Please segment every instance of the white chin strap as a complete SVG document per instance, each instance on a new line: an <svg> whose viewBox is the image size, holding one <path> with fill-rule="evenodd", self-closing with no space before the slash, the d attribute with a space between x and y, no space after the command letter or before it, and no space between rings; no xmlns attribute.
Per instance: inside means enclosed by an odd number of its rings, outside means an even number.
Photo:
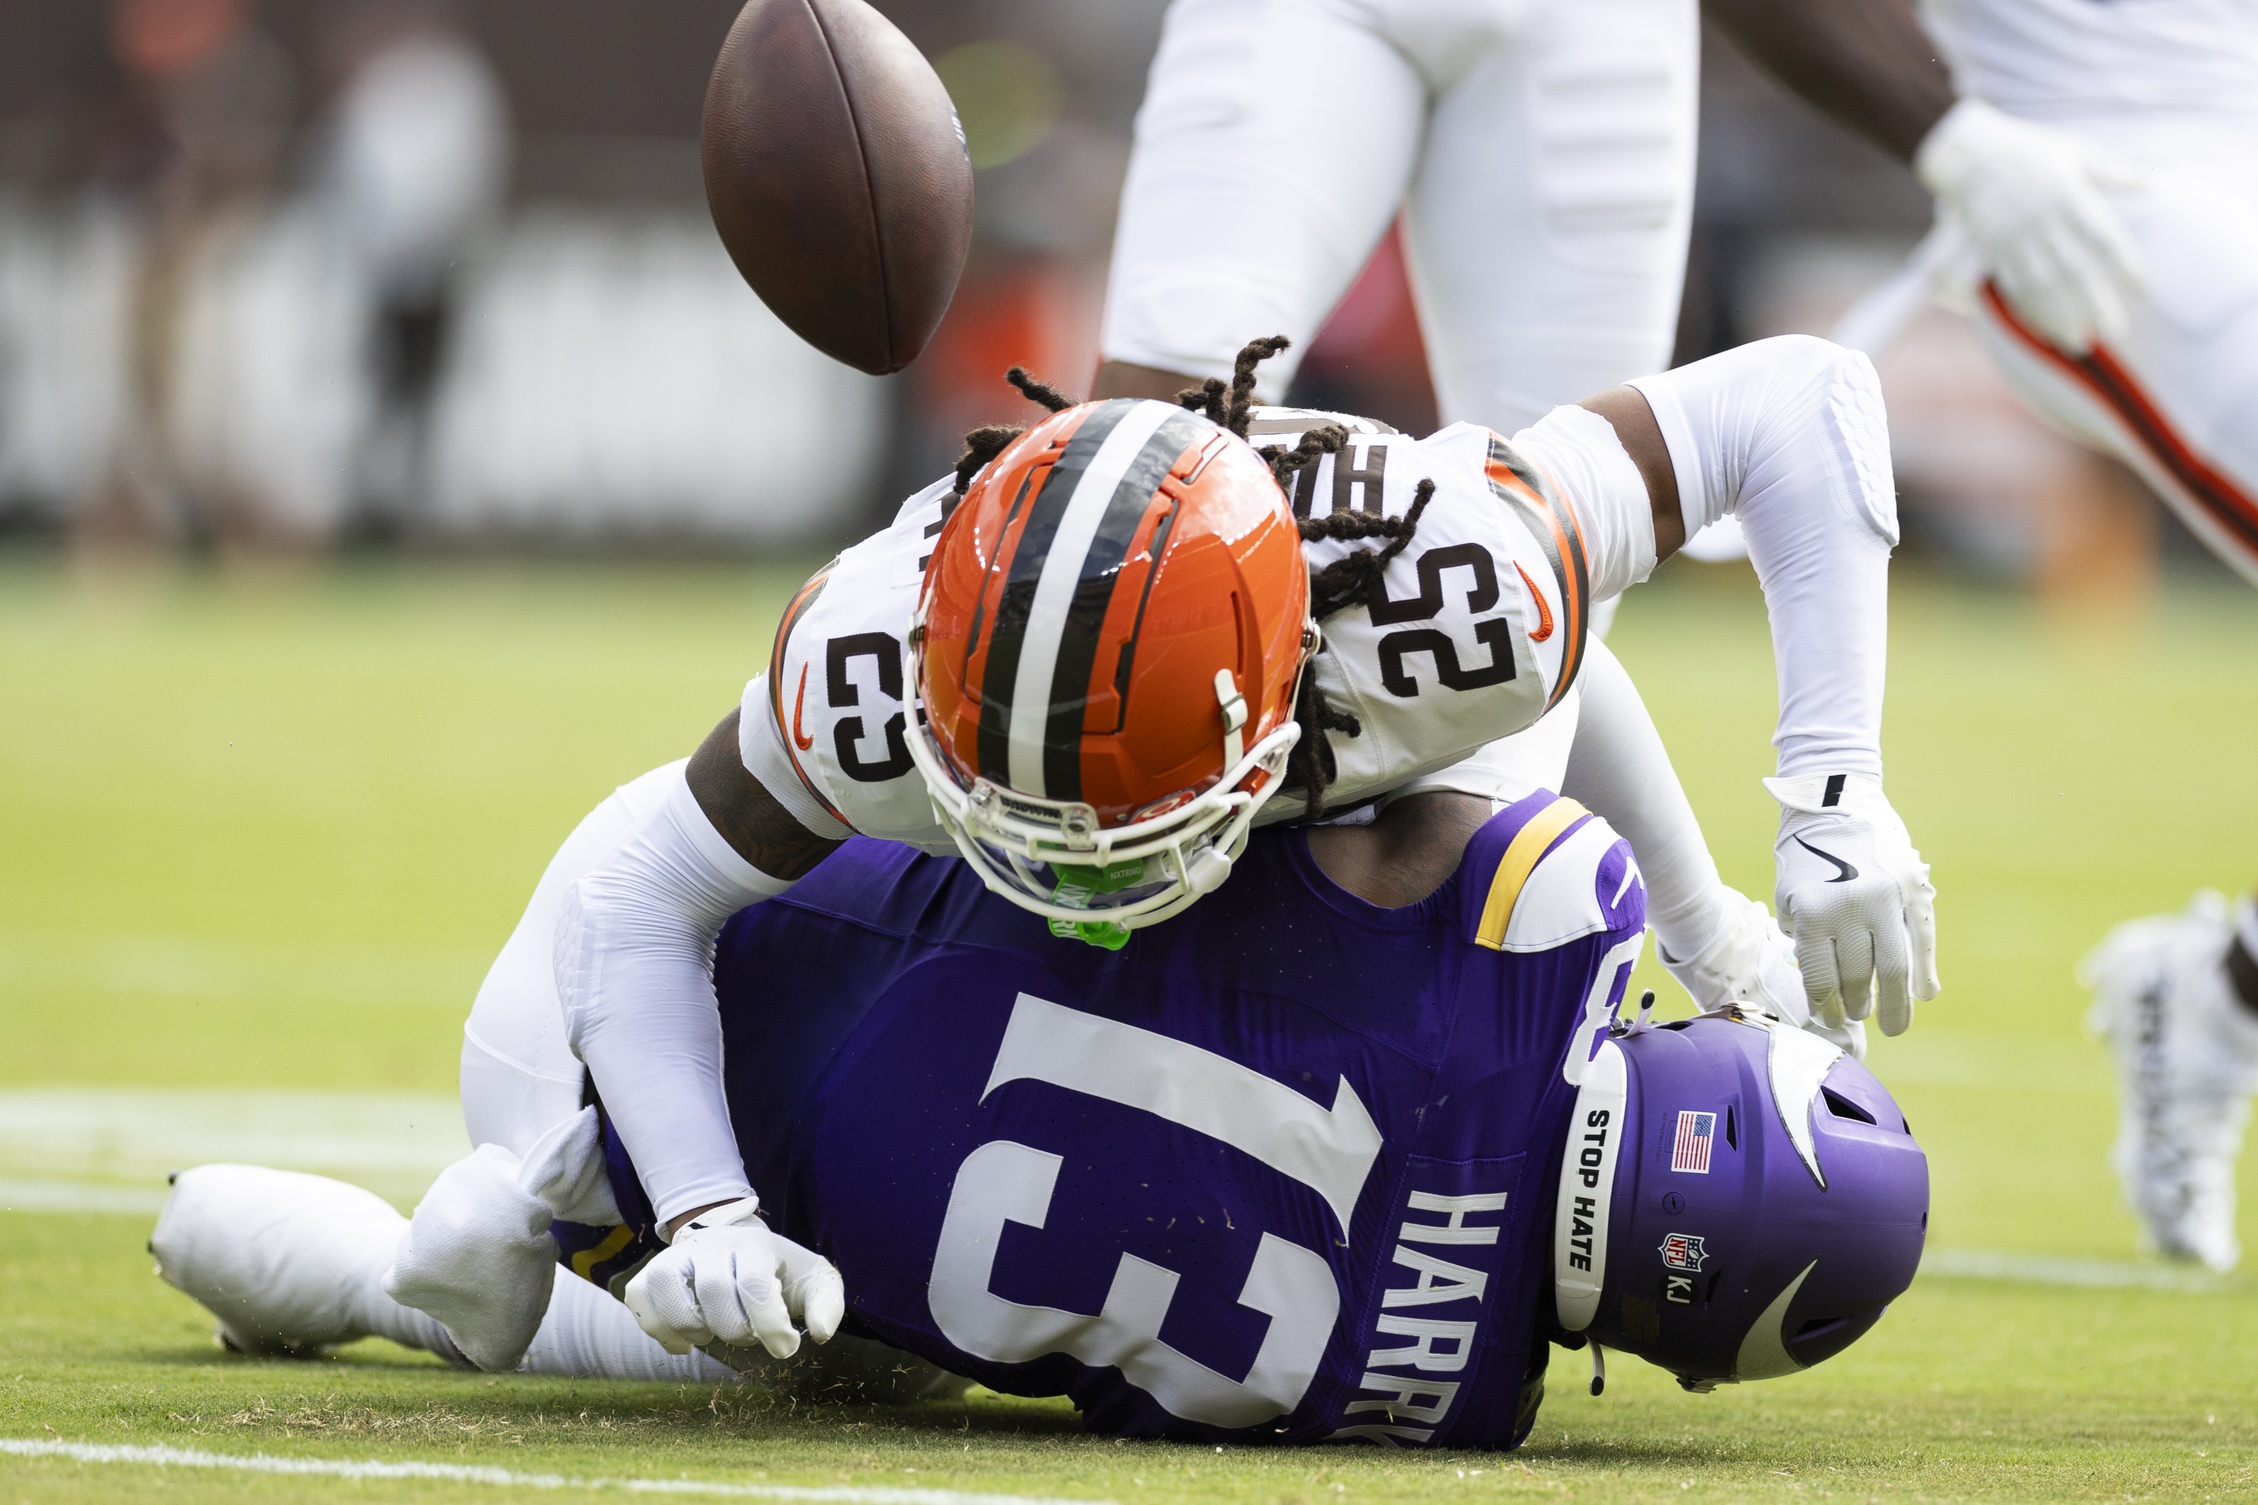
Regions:
<svg viewBox="0 0 2258 1505"><path fill-rule="evenodd" d="M1594 1320L1605 1279L1608 1232L1616 1168L1625 1128L1627 1069L1621 1048L1609 1039L1587 1066L1578 1092L1562 1163L1555 1222L1554 1277L1557 1315L1563 1330L1581 1333Z"/></svg>
<svg viewBox="0 0 2258 1505"><path fill-rule="evenodd" d="M1233 855L1213 844L1201 849L1193 856L1183 877L1185 890L1196 897L1212 893L1226 881L1234 865Z"/></svg>

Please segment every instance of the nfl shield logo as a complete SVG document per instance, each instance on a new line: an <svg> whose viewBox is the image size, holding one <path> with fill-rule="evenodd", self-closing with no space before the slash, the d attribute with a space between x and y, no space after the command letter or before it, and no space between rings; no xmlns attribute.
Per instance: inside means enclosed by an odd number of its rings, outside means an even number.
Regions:
<svg viewBox="0 0 2258 1505"><path fill-rule="evenodd" d="M1706 1260L1705 1237L1672 1232L1667 1235L1660 1246L1660 1252L1666 1266L1673 1269L1699 1272Z"/></svg>
<svg viewBox="0 0 2258 1505"><path fill-rule="evenodd" d="M1709 1173L1712 1146L1717 1116L1714 1112L1679 1111L1670 1167L1673 1172L1705 1174Z"/></svg>

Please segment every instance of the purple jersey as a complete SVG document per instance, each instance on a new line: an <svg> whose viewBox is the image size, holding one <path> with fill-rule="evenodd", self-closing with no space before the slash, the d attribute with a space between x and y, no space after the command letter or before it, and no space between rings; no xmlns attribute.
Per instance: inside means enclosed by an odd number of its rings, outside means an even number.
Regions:
<svg viewBox="0 0 2258 1505"><path fill-rule="evenodd" d="M877 841L851 841L786 896L743 911L722 933L716 965L731 1110L747 1168L772 1225L839 1265L858 1330L1006 1393L1071 1396L1093 1430L1248 1442L1354 1437L1451 1447L1512 1447L1526 1435L1541 1387L1552 1199L1574 1094L1563 1063L1588 1053L1622 997L1643 931L1644 900L1627 845L1571 804L1538 794L1483 826L1451 881L1418 905L1382 910L1343 892L1317 869L1301 829L1258 833L1223 889L1114 953L1052 937L1040 920L989 894L966 865Z"/></svg>

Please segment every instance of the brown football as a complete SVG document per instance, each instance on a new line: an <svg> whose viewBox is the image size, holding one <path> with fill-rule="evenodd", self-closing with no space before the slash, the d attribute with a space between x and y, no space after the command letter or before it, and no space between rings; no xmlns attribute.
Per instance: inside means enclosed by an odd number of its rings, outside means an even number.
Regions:
<svg viewBox="0 0 2258 1505"><path fill-rule="evenodd" d="M973 174L950 98L931 66L904 34L862 0L748 0L727 35L709 82L702 122L703 175L714 223L737 268L770 309L810 344L842 362L874 374L898 371L922 351L949 305L969 247L973 215Z"/></svg>

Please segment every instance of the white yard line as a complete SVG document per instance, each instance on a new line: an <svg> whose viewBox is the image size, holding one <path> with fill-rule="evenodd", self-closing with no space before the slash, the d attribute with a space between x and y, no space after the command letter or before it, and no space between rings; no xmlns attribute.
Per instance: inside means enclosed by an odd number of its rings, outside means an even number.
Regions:
<svg viewBox="0 0 2258 1505"><path fill-rule="evenodd" d="M71 937L0 931L0 984L19 998L93 996L185 999L202 1002L282 1003L305 1009L311 1022L325 1005L467 1008L493 956L486 950L310 943L229 941L123 934Z"/></svg>
<svg viewBox="0 0 2258 1505"><path fill-rule="evenodd" d="M2198 1269L2168 1265L1970 1249L1936 1249L1925 1252L1919 1269L1922 1276L1945 1276L2084 1288L2147 1289L2190 1294L2219 1295L2246 1294L2246 1283Z"/></svg>
<svg viewBox="0 0 2258 1505"><path fill-rule="evenodd" d="M1877 1037L1867 1064L1887 1085L1956 1088L1988 1091L2034 1092L2107 1097L2115 1092L2108 1051L2098 1042L2055 1036L2009 1036L1923 1027L1893 1039Z"/></svg>
<svg viewBox="0 0 2258 1505"><path fill-rule="evenodd" d="M30 1179L0 1178L0 1212L33 1212L84 1213L153 1216L161 1209L166 1195L164 1188Z"/></svg>
<svg viewBox="0 0 2258 1505"><path fill-rule="evenodd" d="M452 1464L226 1454L162 1446L99 1445L46 1440L0 1438L0 1454L70 1460L82 1463L224 1470L251 1473L353 1479L416 1479L550 1490L613 1490L634 1493L827 1502L843 1505L1101 1505L1105 1502L1070 1501L1052 1498L882 1486L802 1486L739 1484L678 1478L581 1477Z"/></svg>
<svg viewBox="0 0 2258 1505"><path fill-rule="evenodd" d="M170 1171L213 1162L246 1163L329 1174L411 1202L468 1147L457 1100L449 1095L195 1088L19 1088L0 1089L0 1186L34 1182L125 1183L116 1188L162 1195L163 1177ZM85 1196L66 1206L70 1193L57 1191L43 1204L61 1210L113 1211Z"/></svg>

